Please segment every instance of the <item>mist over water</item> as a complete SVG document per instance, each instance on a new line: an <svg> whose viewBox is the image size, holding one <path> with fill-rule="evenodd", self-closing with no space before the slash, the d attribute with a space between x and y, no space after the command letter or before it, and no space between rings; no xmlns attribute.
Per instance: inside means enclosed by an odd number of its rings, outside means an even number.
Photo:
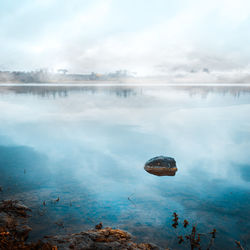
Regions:
<svg viewBox="0 0 250 250"><path fill-rule="evenodd" d="M108 86L44 86L40 85L22 86L0 86L0 185L4 188L1 197L19 199L32 208L31 228L31 238L36 239L43 235L83 231L102 221L105 226L111 226L127 230L143 241L149 241L160 245L178 248L176 235L182 234L184 230L171 228L172 213L177 212L181 220L187 219L192 224L197 224L200 232L211 232L215 227L219 234L214 243L220 249L233 249L234 240L239 240L244 244L249 244L248 232L250 217L249 209L250 179L249 171L250 165L249 153L250 143L250 86L244 86ZM160 177L148 174L143 168L145 162L156 155L165 155L175 158L178 170L175 176ZM63 222L65 227L60 227L54 222ZM46 206L41 205L46 200ZM60 201L55 203L58 196Z"/></svg>

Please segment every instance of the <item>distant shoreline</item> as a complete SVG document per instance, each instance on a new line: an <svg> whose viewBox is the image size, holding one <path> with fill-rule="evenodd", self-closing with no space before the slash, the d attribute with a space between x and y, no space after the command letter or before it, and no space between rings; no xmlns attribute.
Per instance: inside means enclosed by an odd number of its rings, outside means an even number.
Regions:
<svg viewBox="0 0 250 250"><path fill-rule="evenodd" d="M240 83L236 82L232 83L225 82L221 83L205 82L185 82L187 83L179 82L166 82L158 80L156 81L130 81L104 80L89 80L85 81L79 81L69 82L65 81L57 82L43 82L39 83L35 82L26 83L22 82L0 82L0 86L183 86L187 87L190 86L214 86L218 87L233 86L237 87L241 86L250 87L250 83Z"/></svg>

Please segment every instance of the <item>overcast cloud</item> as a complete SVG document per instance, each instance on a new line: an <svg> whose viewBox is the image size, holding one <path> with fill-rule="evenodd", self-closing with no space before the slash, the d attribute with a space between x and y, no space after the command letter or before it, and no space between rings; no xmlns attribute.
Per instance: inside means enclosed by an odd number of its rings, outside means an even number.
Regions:
<svg viewBox="0 0 250 250"><path fill-rule="evenodd" d="M72 73L87 73L93 71L103 73L121 69L126 69L139 75L168 75L174 74L185 75L204 74L203 69L206 68L210 71L205 74L238 74L247 75L250 68L250 0L212 0L208 1L196 0L185 1L177 0L91 0L73 0L69 1L55 0L1 0L0 5L0 70L32 70L44 67L51 69L66 68Z"/></svg>

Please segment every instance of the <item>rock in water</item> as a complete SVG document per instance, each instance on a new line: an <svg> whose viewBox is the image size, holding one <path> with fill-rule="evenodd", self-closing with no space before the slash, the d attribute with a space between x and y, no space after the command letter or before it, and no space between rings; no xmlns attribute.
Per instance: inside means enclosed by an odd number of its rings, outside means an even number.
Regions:
<svg viewBox="0 0 250 250"><path fill-rule="evenodd" d="M174 158L163 156L158 156L151 159L146 162L144 168L148 173L153 174L159 176L174 176L177 170L176 163L176 162L174 159Z"/></svg>

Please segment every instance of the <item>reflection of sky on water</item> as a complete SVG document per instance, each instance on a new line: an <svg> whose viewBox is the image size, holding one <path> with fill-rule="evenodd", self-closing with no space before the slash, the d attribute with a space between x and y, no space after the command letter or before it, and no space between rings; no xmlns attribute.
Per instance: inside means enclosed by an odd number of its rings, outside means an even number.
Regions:
<svg viewBox="0 0 250 250"><path fill-rule="evenodd" d="M66 228L61 230L69 230L69 226L76 231L102 221L106 224L123 228L148 240L163 244L174 244L170 238L176 233L169 226L172 212L177 211L182 218L187 218L194 223L198 223L202 231L212 230L215 226L219 231L218 246L232 246L234 239L246 241L249 216L249 178L250 119L248 115L250 111L250 87L197 88L177 87L105 87L52 87L27 87L0 87L0 151L1 183L10 189L5 188L6 194L18 197L17 193L27 202L35 201L40 204L45 200L61 197L60 204L48 204L46 214L32 217L33 223L42 218L45 223L38 228L46 235L52 230L55 220L63 219ZM157 155L166 155L176 158L178 171L175 177L159 177L150 175L142 169L145 161Z"/></svg>

